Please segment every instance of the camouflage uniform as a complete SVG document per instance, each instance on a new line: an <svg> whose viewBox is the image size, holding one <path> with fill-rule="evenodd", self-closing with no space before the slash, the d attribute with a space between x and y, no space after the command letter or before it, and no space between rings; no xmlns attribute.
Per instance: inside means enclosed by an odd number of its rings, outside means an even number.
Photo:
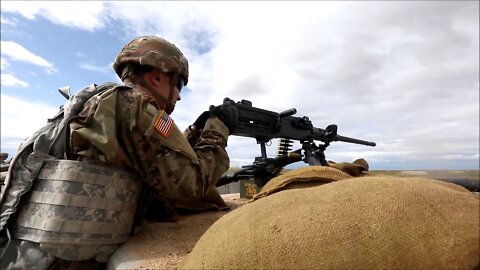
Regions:
<svg viewBox="0 0 480 270"><path fill-rule="evenodd" d="M84 105L79 108L67 104L45 127L38 131L22 145L13 161L0 197L0 255L10 260L2 259L2 268L17 269L33 268L40 269L48 267L58 258L65 260L94 260L105 263L120 242L124 240L125 229L111 243L100 237L99 244L95 246L95 233L98 227L98 238L102 230L108 233L115 224L130 226L133 219L130 203L136 202L137 184L128 183L123 186L116 180L108 184L109 174L104 172L110 167L119 171L127 181L132 177L124 175L135 174L134 182L144 183L155 190L155 197L174 204L196 203L213 194L213 202L222 207L223 202L215 188L215 183L229 166L229 159L225 150L229 129L216 117L209 118L197 143L192 147L166 112L158 108L154 100L131 86L110 84L93 86L73 97L68 102ZM170 95L173 87L179 82L185 85L188 80L188 64L179 50L165 40L153 37L135 39L122 50L124 58L117 58L114 67L119 76L125 76L123 62L139 60L134 51L140 48L135 41L146 42L148 59L153 59L149 64L173 75ZM76 162L100 164L106 168L95 169L104 183L100 185L85 175L73 189L70 182L54 186L42 182L41 176L51 162L60 159L67 159ZM85 203L87 212L71 212L49 208L42 210L36 202L44 203L56 200L55 193L63 200L67 198L74 207ZM108 210L116 207L121 210L129 209L128 217L106 214L94 208L100 204ZM54 223L57 231L42 230L46 225L38 224L51 218L60 219L61 223ZM170 50L152 52L159 43ZM104 197L112 194L116 201L110 205ZM8 227L14 229L8 249L6 238L10 238ZM54 167L62 176L65 181L65 176L59 166ZM43 192L54 195L52 199L45 195L37 196ZM74 222L83 225L77 231ZM74 173L81 176L83 168ZM48 242L51 238L58 241ZM83 197L91 198L84 201ZM60 266L57 259L56 266Z"/></svg>
<svg viewBox="0 0 480 270"><path fill-rule="evenodd" d="M155 124L159 119L166 122L171 120L165 112L157 109L151 99L141 92L125 86L118 86L97 98L89 100L80 115L70 123L72 152L75 159L88 160L100 160L137 173L141 179L157 190L165 198L172 201L190 199L188 200L202 199L229 166L229 160L225 149L229 132L227 128L218 118L209 118L197 144L192 148L182 133L172 121L167 135L156 129Z"/></svg>

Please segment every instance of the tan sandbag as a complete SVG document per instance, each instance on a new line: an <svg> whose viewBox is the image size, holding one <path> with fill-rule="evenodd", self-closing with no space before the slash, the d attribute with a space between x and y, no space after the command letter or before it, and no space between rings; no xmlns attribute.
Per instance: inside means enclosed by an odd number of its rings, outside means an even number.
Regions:
<svg viewBox="0 0 480 270"><path fill-rule="evenodd" d="M316 186L335 181L351 178L349 175L337 169L324 166L307 166L289 171L272 179L261 189L259 193L254 196L252 200L256 200L280 191L288 189L303 188Z"/></svg>
<svg viewBox="0 0 480 270"><path fill-rule="evenodd" d="M327 162L328 166L338 169L352 176L361 176L362 174L363 173L368 171L369 167L368 163L365 159L361 158L356 160L352 162L354 163L344 162L337 163L333 161L329 161Z"/></svg>
<svg viewBox="0 0 480 270"><path fill-rule="evenodd" d="M190 254L178 265L178 269L473 269L479 265L480 247L479 225L480 200L465 189L455 185L424 178L367 177L348 179L311 188L288 190L274 194L244 206L224 216L211 226L198 242Z"/></svg>

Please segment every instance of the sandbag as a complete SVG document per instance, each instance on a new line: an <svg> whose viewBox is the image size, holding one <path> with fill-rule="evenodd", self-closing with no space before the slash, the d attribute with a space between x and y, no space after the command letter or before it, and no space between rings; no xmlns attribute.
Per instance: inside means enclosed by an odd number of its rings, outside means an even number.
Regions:
<svg viewBox="0 0 480 270"><path fill-rule="evenodd" d="M299 188L304 188L322 185L333 181L337 181L352 178L347 173L343 172L338 169L324 166L307 166L289 171L270 180L253 198L253 201L283 190Z"/></svg>
<svg viewBox="0 0 480 270"><path fill-rule="evenodd" d="M480 246L479 225L480 199L460 186L425 178L367 177L348 179L311 188L286 190L255 201L224 216L211 226L197 243L191 253L178 265L178 269L473 269L479 266Z"/></svg>
<svg viewBox="0 0 480 270"><path fill-rule="evenodd" d="M352 176L361 176L369 170L369 165L368 163L365 159L361 158L356 160L352 162L354 163L344 162L337 163L333 161L327 161L328 166L338 169Z"/></svg>

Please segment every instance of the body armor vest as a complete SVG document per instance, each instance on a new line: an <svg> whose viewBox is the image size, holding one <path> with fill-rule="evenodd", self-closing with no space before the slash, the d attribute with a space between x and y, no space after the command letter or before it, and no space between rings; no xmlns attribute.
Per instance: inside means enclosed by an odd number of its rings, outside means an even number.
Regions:
<svg viewBox="0 0 480 270"><path fill-rule="evenodd" d="M0 197L0 230L8 227L15 238L40 243L40 247L55 256L67 260L86 260L94 257L99 261L105 261L119 244L127 240L132 228L137 201L142 184L135 175L120 169L104 165L100 162L93 163L82 161L66 160L65 146L68 139L66 128L71 118L76 116L89 98L113 88L116 84L107 84L100 86L93 85L82 90L74 96L66 95L69 100L56 116L49 120L47 124L24 142L11 163Z"/></svg>
<svg viewBox="0 0 480 270"><path fill-rule="evenodd" d="M84 260L95 257L100 247L111 246L113 250L117 245L127 240L131 231L138 198L142 184L134 175L124 171L104 166L81 161L63 160L46 160L43 165L30 191L23 200L12 228L12 235L16 238L40 243L42 248L57 257L67 260ZM79 246L89 247L82 252L78 252ZM77 252L70 252L70 250L77 250Z"/></svg>

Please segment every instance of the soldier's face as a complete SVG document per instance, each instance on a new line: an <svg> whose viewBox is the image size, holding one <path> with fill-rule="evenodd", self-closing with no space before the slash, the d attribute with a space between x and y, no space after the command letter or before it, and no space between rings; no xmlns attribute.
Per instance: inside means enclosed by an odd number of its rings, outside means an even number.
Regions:
<svg viewBox="0 0 480 270"><path fill-rule="evenodd" d="M184 85L180 86L178 83L172 88L174 89L170 89L171 81L173 79L171 74L161 73L159 73L159 77L158 86L157 88L160 95L164 97L164 98L169 101L167 102L165 111L166 110L169 115L174 109L177 101L181 100L180 91L182 86ZM168 100L168 99L171 94L171 98ZM172 93L169 92L172 91Z"/></svg>

